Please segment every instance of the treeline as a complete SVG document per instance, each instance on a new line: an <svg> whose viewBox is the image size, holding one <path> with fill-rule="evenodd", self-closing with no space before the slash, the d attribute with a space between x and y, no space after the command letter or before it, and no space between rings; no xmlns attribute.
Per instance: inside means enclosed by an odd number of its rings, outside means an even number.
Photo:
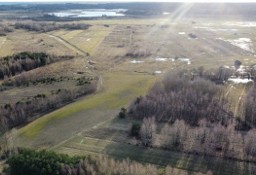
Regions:
<svg viewBox="0 0 256 175"><path fill-rule="evenodd" d="M247 121L248 125L250 125L254 127L256 127L256 85L254 84L250 89L245 99L244 108L244 119L246 123Z"/></svg>
<svg viewBox="0 0 256 175"><path fill-rule="evenodd" d="M146 57L150 56L151 54L152 53L148 50L132 50L128 51L125 55L125 57L137 58Z"/></svg>
<svg viewBox="0 0 256 175"><path fill-rule="evenodd" d="M59 175L61 174L61 170L63 165L68 165L73 166L79 163L79 162L81 158L79 157L70 157L66 155L57 154L52 152L43 151L39 151L39 152L27 149L19 149L18 152L7 160L7 163L9 167L5 169L5 173L9 175Z"/></svg>
<svg viewBox="0 0 256 175"><path fill-rule="evenodd" d="M155 116L156 122L163 122L174 123L178 119L183 120L187 123L193 126L198 126L201 119L205 119L212 123L218 123L227 124L228 120L234 115L229 110L229 105L227 100L224 96L224 87L220 85L216 85L214 82L207 80L203 78L194 78L192 81L190 77L183 76L185 74L173 74L169 73L171 74L167 74L162 82L157 82L145 97L138 97L133 104L130 105L128 113L129 116L134 119L138 119L142 120L143 118L151 116Z"/></svg>
<svg viewBox="0 0 256 175"><path fill-rule="evenodd" d="M6 77L14 76L22 72L31 70L40 67L44 66L48 64L62 60L70 59L74 57L70 56L51 56L45 53L41 52L37 53L31 52L20 52L22 53L15 54L11 56L7 56L2 58L0 58L0 79L4 79Z"/></svg>
<svg viewBox="0 0 256 175"><path fill-rule="evenodd" d="M51 23L47 23L31 22L21 23L23 22L18 22L14 25L16 29L24 29L29 31L42 32L48 32L61 29L72 30L84 30L88 29L91 25L87 24L77 23L68 24L70 23L65 24Z"/></svg>
<svg viewBox="0 0 256 175"><path fill-rule="evenodd" d="M216 83L217 84L224 84L224 82L226 82L230 77L230 76L234 75L235 71L231 69L227 68L221 66L221 67L217 68L219 69L213 70L204 70L204 68L203 67L199 67L197 70L197 74L198 73L200 77L204 78Z"/></svg>
<svg viewBox="0 0 256 175"><path fill-rule="evenodd" d="M156 123L154 117L144 118L144 119L140 128L139 137L143 145L148 146L159 147L163 149L170 150L178 151L195 154L203 154L223 157L241 160L252 161L256 161L255 157L256 155L256 130L254 129L247 132L243 132L235 130L235 124L231 122L226 126L224 126L218 123L210 123L205 120L201 120L198 127L192 127L184 122L184 120L177 120L172 124L167 123L163 125Z"/></svg>
<svg viewBox="0 0 256 175"><path fill-rule="evenodd" d="M147 174L154 175L188 175L188 172L168 166L162 169L157 168L155 165L146 164L142 164L132 161L128 160L118 161L105 156L95 157L69 157L69 156L46 151L37 151L25 149L20 149L17 154L13 156L7 160L8 168L5 169L5 175L69 175L106 175L104 174L119 175L121 174L126 175L143 175ZM210 171L205 174L201 173L192 173L198 175L213 175Z"/></svg>
<svg viewBox="0 0 256 175"><path fill-rule="evenodd" d="M13 28L12 28L5 24L0 24L0 36L6 36L7 33L13 32Z"/></svg>
<svg viewBox="0 0 256 175"><path fill-rule="evenodd" d="M51 111L64 105L65 104L70 102L79 97L92 93L96 90L97 85L97 81L90 81L92 82L87 82L87 83L77 87L76 89L71 90L65 89L61 89L54 91L53 90L51 94L39 94L33 97L20 101L19 101L15 104L6 104L2 106L0 106L0 118L3 119L9 129L15 127L23 125L35 119L38 115Z"/></svg>
<svg viewBox="0 0 256 175"><path fill-rule="evenodd" d="M137 98L130 106L127 111L123 107L119 114L119 118L131 117L133 119L138 119L142 121L142 124L133 124L131 128L130 135L138 138L141 144L147 147L155 147L168 150L179 151L194 154L198 154L216 156L245 161L251 161L256 162L256 130L250 128L255 128L256 124L256 105L256 89L255 85L252 86L245 100L245 110L244 121L240 119L234 119L231 111L230 113L228 101L224 94L224 86L216 84L223 84L219 82L225 82L230 75L230 71L224 68L220 68L212 74L210 71L204 71L202 67L193 71L181 71L174 74L168 73L162 81L156 83L146 96Z"/></svg>
<svg viewBox="0 0 256 175"><path fill-rule="evenodd" d="M2 91L7 88L13 86L17 86L17 87L21 86L25 86L27 87L31 85L45 84L47 85L65 81L74 81L75 85L78 86L82 86L90 83L94 78L91 78L84 76L77 78L72 78L64 76L57 77L39 77L33 72L26 72L13 77L3 79L2 86L0 84L0 92L2 87Z"/></svg>

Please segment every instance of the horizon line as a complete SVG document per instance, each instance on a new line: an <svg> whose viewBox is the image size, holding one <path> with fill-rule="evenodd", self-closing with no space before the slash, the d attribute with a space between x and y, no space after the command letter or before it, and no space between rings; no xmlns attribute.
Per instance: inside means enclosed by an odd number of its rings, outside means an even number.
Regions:
<svg viewBox="0 0 256 175"><path fill-rule="evenodd" d="M233 1L229 0L211 0L207 1L199 0L159 0L161 1L153 0L122 0L124 1L118 0L109 0L111 1L105 0L92 1L82 0L74 0L76 1L68 0L53 0L55 1L49 0L37 0L39 1L33 0L27 0L23 1L15 0L6 0L4 1L0 0L0 3L7 3L5 4L12 3L142 3L140 2L149 3L209 3L213 4L222 3L242 3L240 4L247 3L256 3L256 0L244 0L246 1L236 0Z"/></svg>

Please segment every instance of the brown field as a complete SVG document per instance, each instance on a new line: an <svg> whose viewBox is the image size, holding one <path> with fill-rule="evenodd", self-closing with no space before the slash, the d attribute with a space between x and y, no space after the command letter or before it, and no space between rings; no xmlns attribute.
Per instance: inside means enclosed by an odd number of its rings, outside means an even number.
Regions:
<svg viewBox="0 0 256 175"><path fill-rule="evenodd" d="M225 26L221 21L213 24L199 20L193 25L190 20L178 23L167 18L160 19L150 19L102 20L80 21L82 23L88 23L94 25L87 30L76 30L72 31L64 30L53 31L48 33L39 33L16 30L5 37L0 37L0 55L3 56L22 51L44 51L51 54L60 55L75 55L75 59L56 63L31 71L38 76L54 76L77 77L79 72L83 72L87 76L99 76L101 86L95 94L82 98L75 102L53 112L45 115L18 130L17 145L21 146L52 149L58 152L70 154L108 154L118 158L124 158L128 157L139 161L163 165L169 163L176 167L189 170L205 172L210 169L217 174L250 174L246 166L255 166L244 163L219 159L191 156L178 153L151 149L145 149L129 144L126 140L131 121L121 121L115 119L120 108L129 105L137 96L146 94L155 81L161 78L165 72L183 69L191 69L203 66L207 69L216 68L223 65L233 66L235 60L241 60L244 65L254 65L256 61L254 53L246 51L225 41L216 38L223 38L227 39L250 38L254 44L256 33L254 28L237 26ZM47 91L65 86L70 88L74 86L72 80L45 86L15 87L0 93L0 103L9 103L25 96L32 96L40 92L48 93ZM249 86L227 84L227 95L230 100L230 105L236 116L242 115L243 101ZM188 58L191 64L177 60L173 58ZM189 38L189 33L196 35L197 39ZM87 60L92 60L96 64L88 65ZM156 60L156 58L166 58L166 60ZM256 50L256 45L251 46ZM233 167L230 171L226 168ZM228 31L234 28L238 30ZM222 173L219 169L225 169ZM90 56L86 56L88 52Z"/></svg>

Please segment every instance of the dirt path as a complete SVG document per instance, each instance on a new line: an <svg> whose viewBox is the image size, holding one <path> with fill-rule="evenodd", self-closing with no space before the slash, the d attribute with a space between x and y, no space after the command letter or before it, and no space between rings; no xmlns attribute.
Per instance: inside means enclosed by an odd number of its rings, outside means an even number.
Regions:
<svg viewBox="0 0 256 175"><path fill-rule="evenodd" d="M5 43L7 39L5 37L4 39L0 44L0 49L2 49L2 47Z"/></svg>
<svg viewBox="0 0 256 175"><path fill-rule="evenodd" d="M231 90L234 86L231 84L230 84L227 89L228 89L225 95L226 98L229 94Z"/></svg>
<svg viewBox="0 0 256 175"><path fill-rule="evenodd" d="M234 113L234 117L237 117L239 109L240 108L242 99L245 94L246 84L243 88L243 89L239 97L235 107Z"/></svg>
<svg viewBox="0 0 256 175"><path fill-rule="evenodd" d="M102 87L103 85L103 79L101 75L98 76L99 78L96 91L98 92Z"/></svg>
<svg viewBox="0 0 256 175"><path fill-rule="evenodd" d="M84 56L88 56L88 53L84 51L76 46L72 44L66 40L62 38L61 37L46 33L45 35L46 35L51 38L53 38L59 42L63 44L63 45L79 54L79 55Z"/></svg>
<svg viewBox="0 0 256 175"><path fill-rule="evenodd" d="M80 55L86 57L88 57L88 53L84 51L76 46L72 44L66 40L62 38L61 37L46 33L45 35L46 35L51 38L53 38L64 45L65 46L70 49L74 51ZM102 76L98 74L96 75L100 78L99 79L97 87L97 91L99 91L101 88L103 83Z"/></svg>

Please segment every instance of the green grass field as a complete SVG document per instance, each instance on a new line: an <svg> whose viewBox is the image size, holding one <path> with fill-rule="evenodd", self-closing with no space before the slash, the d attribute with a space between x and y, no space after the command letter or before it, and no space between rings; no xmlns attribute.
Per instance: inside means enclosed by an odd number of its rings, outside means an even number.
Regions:
<svg viewBox="0 0 256 175"><path fill-rule="evenodd" d="M62 38L67 41L73 45L74 45L80 49L92 55L94 54L96 48L100 45L102 41L109 33L114 28L110 27L97 26L93 26L86 30L62 31L60 31L52 32L52 34L61 38Z"/></svg>
<svg viewBox="0 0 256 175"><path fill-rule="evenodd" d="M125 106L136 97L140 95L144 95L147 91L152 85L155 80L155 77L147 75L142 75L134 73L111 72L103 75L103 84L101 88L100 92L97 93L84 98L53 112L42 117L38 119L24 127L20 129L20 134L24 136L29 138L33 138L37 136L41 131L50 125L52 121L54 121L65 118L72 117L73 115L80 114L88 110L94 110L96 111L102 108L107 109L118 109L123 106ZM99 122L105 121L100 119L95 123L95 125ZM108 117L113 117L112 115Z"/></svg>

